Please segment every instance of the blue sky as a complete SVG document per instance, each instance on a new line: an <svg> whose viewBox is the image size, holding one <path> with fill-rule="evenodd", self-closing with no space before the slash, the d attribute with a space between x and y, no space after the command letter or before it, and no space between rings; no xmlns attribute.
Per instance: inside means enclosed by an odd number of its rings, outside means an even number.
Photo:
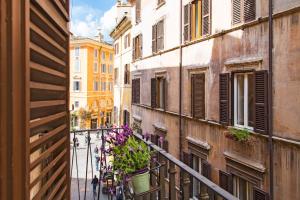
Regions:
<svg viewBox="0 0 300 200"><path fill-rule="evenodd" d="M115 6L116 0L71 0L71 30L74 35L79 36L87 36L91 37L96 36L99 28L100 28L105 37L105 40L111 40L109 36L109 32L111 31L115 24L116 12Z"/></svg>

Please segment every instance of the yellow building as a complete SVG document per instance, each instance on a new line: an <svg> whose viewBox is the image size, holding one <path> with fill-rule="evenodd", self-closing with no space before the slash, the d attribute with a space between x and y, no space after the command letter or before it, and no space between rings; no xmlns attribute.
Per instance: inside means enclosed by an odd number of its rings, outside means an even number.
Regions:
<svg viewBox="0 0 300 200"><path fill-rule="evenodd" d="M113 69L113 48L111 45L104 42L100 39L95 39L79 37L72 37L70 43L70 107L73 108L72 122L73 128L77 129L82 128L96 128L111 122L113 107L113 84L114 80Z"/></svg>

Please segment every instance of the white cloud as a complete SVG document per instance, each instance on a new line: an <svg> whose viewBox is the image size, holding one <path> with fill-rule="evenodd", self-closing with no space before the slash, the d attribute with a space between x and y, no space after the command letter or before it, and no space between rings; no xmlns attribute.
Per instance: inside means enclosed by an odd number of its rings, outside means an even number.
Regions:
<svg viewBox="0 0 300 200"><path fill-rule="evenodd" d="M99 27L100 28L104 36L105 40L112 40L109 36L109 34L112 30L116 24L116 19L117 13L116 6L111 7L109 10L103 13L101 10L88 6L84 5L84 6L74 6L71 12L72 16L71 23L71 31L74 35L78 36L82 36L91 37L96 36L98 32Z"/></svg>

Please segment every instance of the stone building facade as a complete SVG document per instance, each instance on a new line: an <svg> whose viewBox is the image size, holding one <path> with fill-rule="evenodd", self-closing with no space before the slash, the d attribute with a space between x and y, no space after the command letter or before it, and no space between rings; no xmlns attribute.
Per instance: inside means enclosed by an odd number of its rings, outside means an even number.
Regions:
<svg viewBox="0 0 300 200"><path fill-rule="evenodd" d="M146 132L168 140L167 151L181 159L188 156L190 166L201 173L206 172L206 176L241 199L256 199L269 197L275 200L300 198L300 97L300 75L300 2L296 0L238 0L158 0L132 0L133 7L132 12L133 61L132 66L132 122ZM191 189L194 197L199 197L200 186L194 183ZM269 7L270 1L273 5L272 14Z"/></svg>

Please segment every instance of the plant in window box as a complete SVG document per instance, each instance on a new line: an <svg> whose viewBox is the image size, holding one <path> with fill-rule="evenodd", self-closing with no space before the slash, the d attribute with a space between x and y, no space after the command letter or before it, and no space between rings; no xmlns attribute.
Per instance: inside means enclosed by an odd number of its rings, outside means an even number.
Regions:
<svg viewBox="0 0 300 200"><path fill-rule="evenodd" d="M110 133L106 140L110 145L109 152L113 155L113 159L111 163L118 182L131 180L135 194L137 194L145 192L150 190L150 179L149 168L151 155L151 151L148 147L144 142L137 139L132 135L132 130L128 126L124 126L124 130L120 133Z"/></svg>
<svg viewBox="0 0 300 200"><path fill-rule="evenodd" d="M243 143L245 143L250 144L254 142L254 141L251 137L251 132L250 134L249 130L245 129L229 128L229 132L227 132L226 137L233 140Z"/></svg>

